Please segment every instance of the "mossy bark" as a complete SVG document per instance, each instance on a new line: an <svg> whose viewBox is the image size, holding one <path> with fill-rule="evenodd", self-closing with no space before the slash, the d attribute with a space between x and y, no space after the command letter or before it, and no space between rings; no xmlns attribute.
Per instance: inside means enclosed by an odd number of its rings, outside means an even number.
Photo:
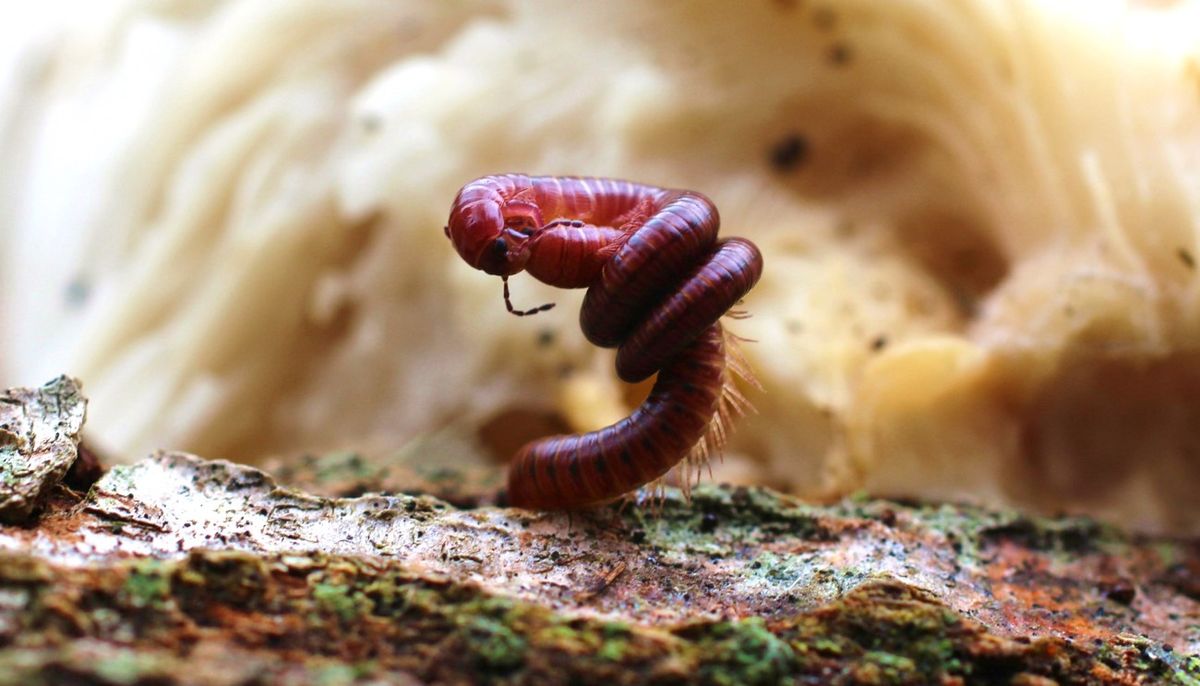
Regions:
<svg viewBox="0 0 1200 686"><path fill-rule="evenodd" d="M486 506L463 509L428 495L321 496L281 486L259 469L166 452L136 464L111 468L83 494L59 484L64 469L50 468L25 521L0 527L0 684L476 683L947 684L1146 683L1200 684L1200 544L1136 538L1083 519L1041 519L965 506L904 504L863 499L816 507L761 489L703 487L688 502L672 490L651 507L615 506L571 517ZM68 426L83 402L79 394L42 419L49 426ZM17 390L6 397L45 397Z"/></svg>

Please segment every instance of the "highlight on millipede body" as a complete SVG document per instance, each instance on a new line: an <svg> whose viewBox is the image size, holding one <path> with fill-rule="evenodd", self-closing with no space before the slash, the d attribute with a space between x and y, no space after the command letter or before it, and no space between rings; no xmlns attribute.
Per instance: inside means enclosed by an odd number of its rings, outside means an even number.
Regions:
<svg viewBox="0 0 1200 686"><path fill-rule="evenodd" d="M630 416L598 431L537 439L521 447L510 466L507 495L514 506L538 509L575 509L609 502L656 480L685 459L698 468L723 446L732 421L749 407L731 377L752 378L742 356L718 320L758 282L764 262L755 244L740 238L718 239L719 217L715 205L700 192L662 188L615 179L504 174L480 178L465 185L454 199L446 232L460 256L474 268L502 277L504 302L511 313L525 317L550 308L551 303L520 311L511 304L507 278L524 271L546 284L564 288L587 288L580 321L586 339L599 346L617 348L616 370L622 381L637 382L658 374L650 395Z"/></svg>

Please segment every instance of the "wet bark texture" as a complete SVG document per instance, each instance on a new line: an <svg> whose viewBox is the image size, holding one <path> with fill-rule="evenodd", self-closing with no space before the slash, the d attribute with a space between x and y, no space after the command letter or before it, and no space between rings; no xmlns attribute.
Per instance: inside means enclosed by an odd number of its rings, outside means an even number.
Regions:
<svg viewBox="0 0 1200 686"><path fill-rule="evenodd" d="M1135 538L1083 518L1044 519L965 506L909 504L864 499L817 507L762 489L703 486L687 502L672 490L654 507L611 507L572 517L485 506L461 508L428 494L333 496L310 492L367 491L394 482L353 455L326 456L285 472L310 490L283 487L259 469L177 453L160 453L134 465L113 467L89 485L64 479L75 457L85 402L74 381L63 377L38 390L13 389L0 398L0 503L7 523L0 526L0 684L515 683L905 684L1200 683L1200 542Z"/></svg>

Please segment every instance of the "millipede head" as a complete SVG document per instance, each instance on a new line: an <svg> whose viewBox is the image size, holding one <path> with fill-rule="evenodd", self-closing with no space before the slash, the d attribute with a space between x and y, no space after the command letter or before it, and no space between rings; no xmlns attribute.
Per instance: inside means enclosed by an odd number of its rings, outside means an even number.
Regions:
<svg viewBox="0 0 1200 686"><path fill-rule="evenodd" d="M486 184L475 182L464 187L456 198L452 206L449 222L444 230L459 254L468 264L489 274L502 276L515 274L523 270L529 257L529 248L527 243L537 227L538 217L523 213L523 204L517 203L510 211L500 193Z"/></svg>

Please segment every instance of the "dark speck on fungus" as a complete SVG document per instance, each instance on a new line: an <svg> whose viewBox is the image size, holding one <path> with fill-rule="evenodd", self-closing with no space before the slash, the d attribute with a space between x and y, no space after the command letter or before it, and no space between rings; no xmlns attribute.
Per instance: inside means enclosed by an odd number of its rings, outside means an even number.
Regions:
<svg viewBox="0 0 1200 686"><path fill-rule="evenodd" d="M1195 258L1190 251L1185 248L1181 247L1177 251L1177 255L1180 261L1190 270L1195 270L1196 264Z"/></svg>
<svg viewBox="0 0 1200 686"><path fill-rule="evenodd" d="M813 9L812 19L814 26L818 29L824 31L828 31L833 29L837 22L837 15L829 6L820 6Z"/></svg>
<svg viewBox="0 0 1200 686"><path fill-rule="evenodd" d="M359 123L363 131L368 134L373 134L378 132L383 126L383 122L380 116L374 113L365 113L359 118Z"/></svg>
<svg viewBox="0 0 1200 686"><path fill-rule="evenodd" d="M853 56L852 48L843 43L839 42L833 44L829 49L827 56L830 63L834 66L839 67L847 65L851 60Z"/></svg>
<svg viewBox="0 0 1200 686"><path fill-rule="evenodd" d="M778 172L787 172L792 171L801 165L806 161L809 150L808 139L801 135L792 133L782 138L772 147L769 157L771 166Z"/></svg>

